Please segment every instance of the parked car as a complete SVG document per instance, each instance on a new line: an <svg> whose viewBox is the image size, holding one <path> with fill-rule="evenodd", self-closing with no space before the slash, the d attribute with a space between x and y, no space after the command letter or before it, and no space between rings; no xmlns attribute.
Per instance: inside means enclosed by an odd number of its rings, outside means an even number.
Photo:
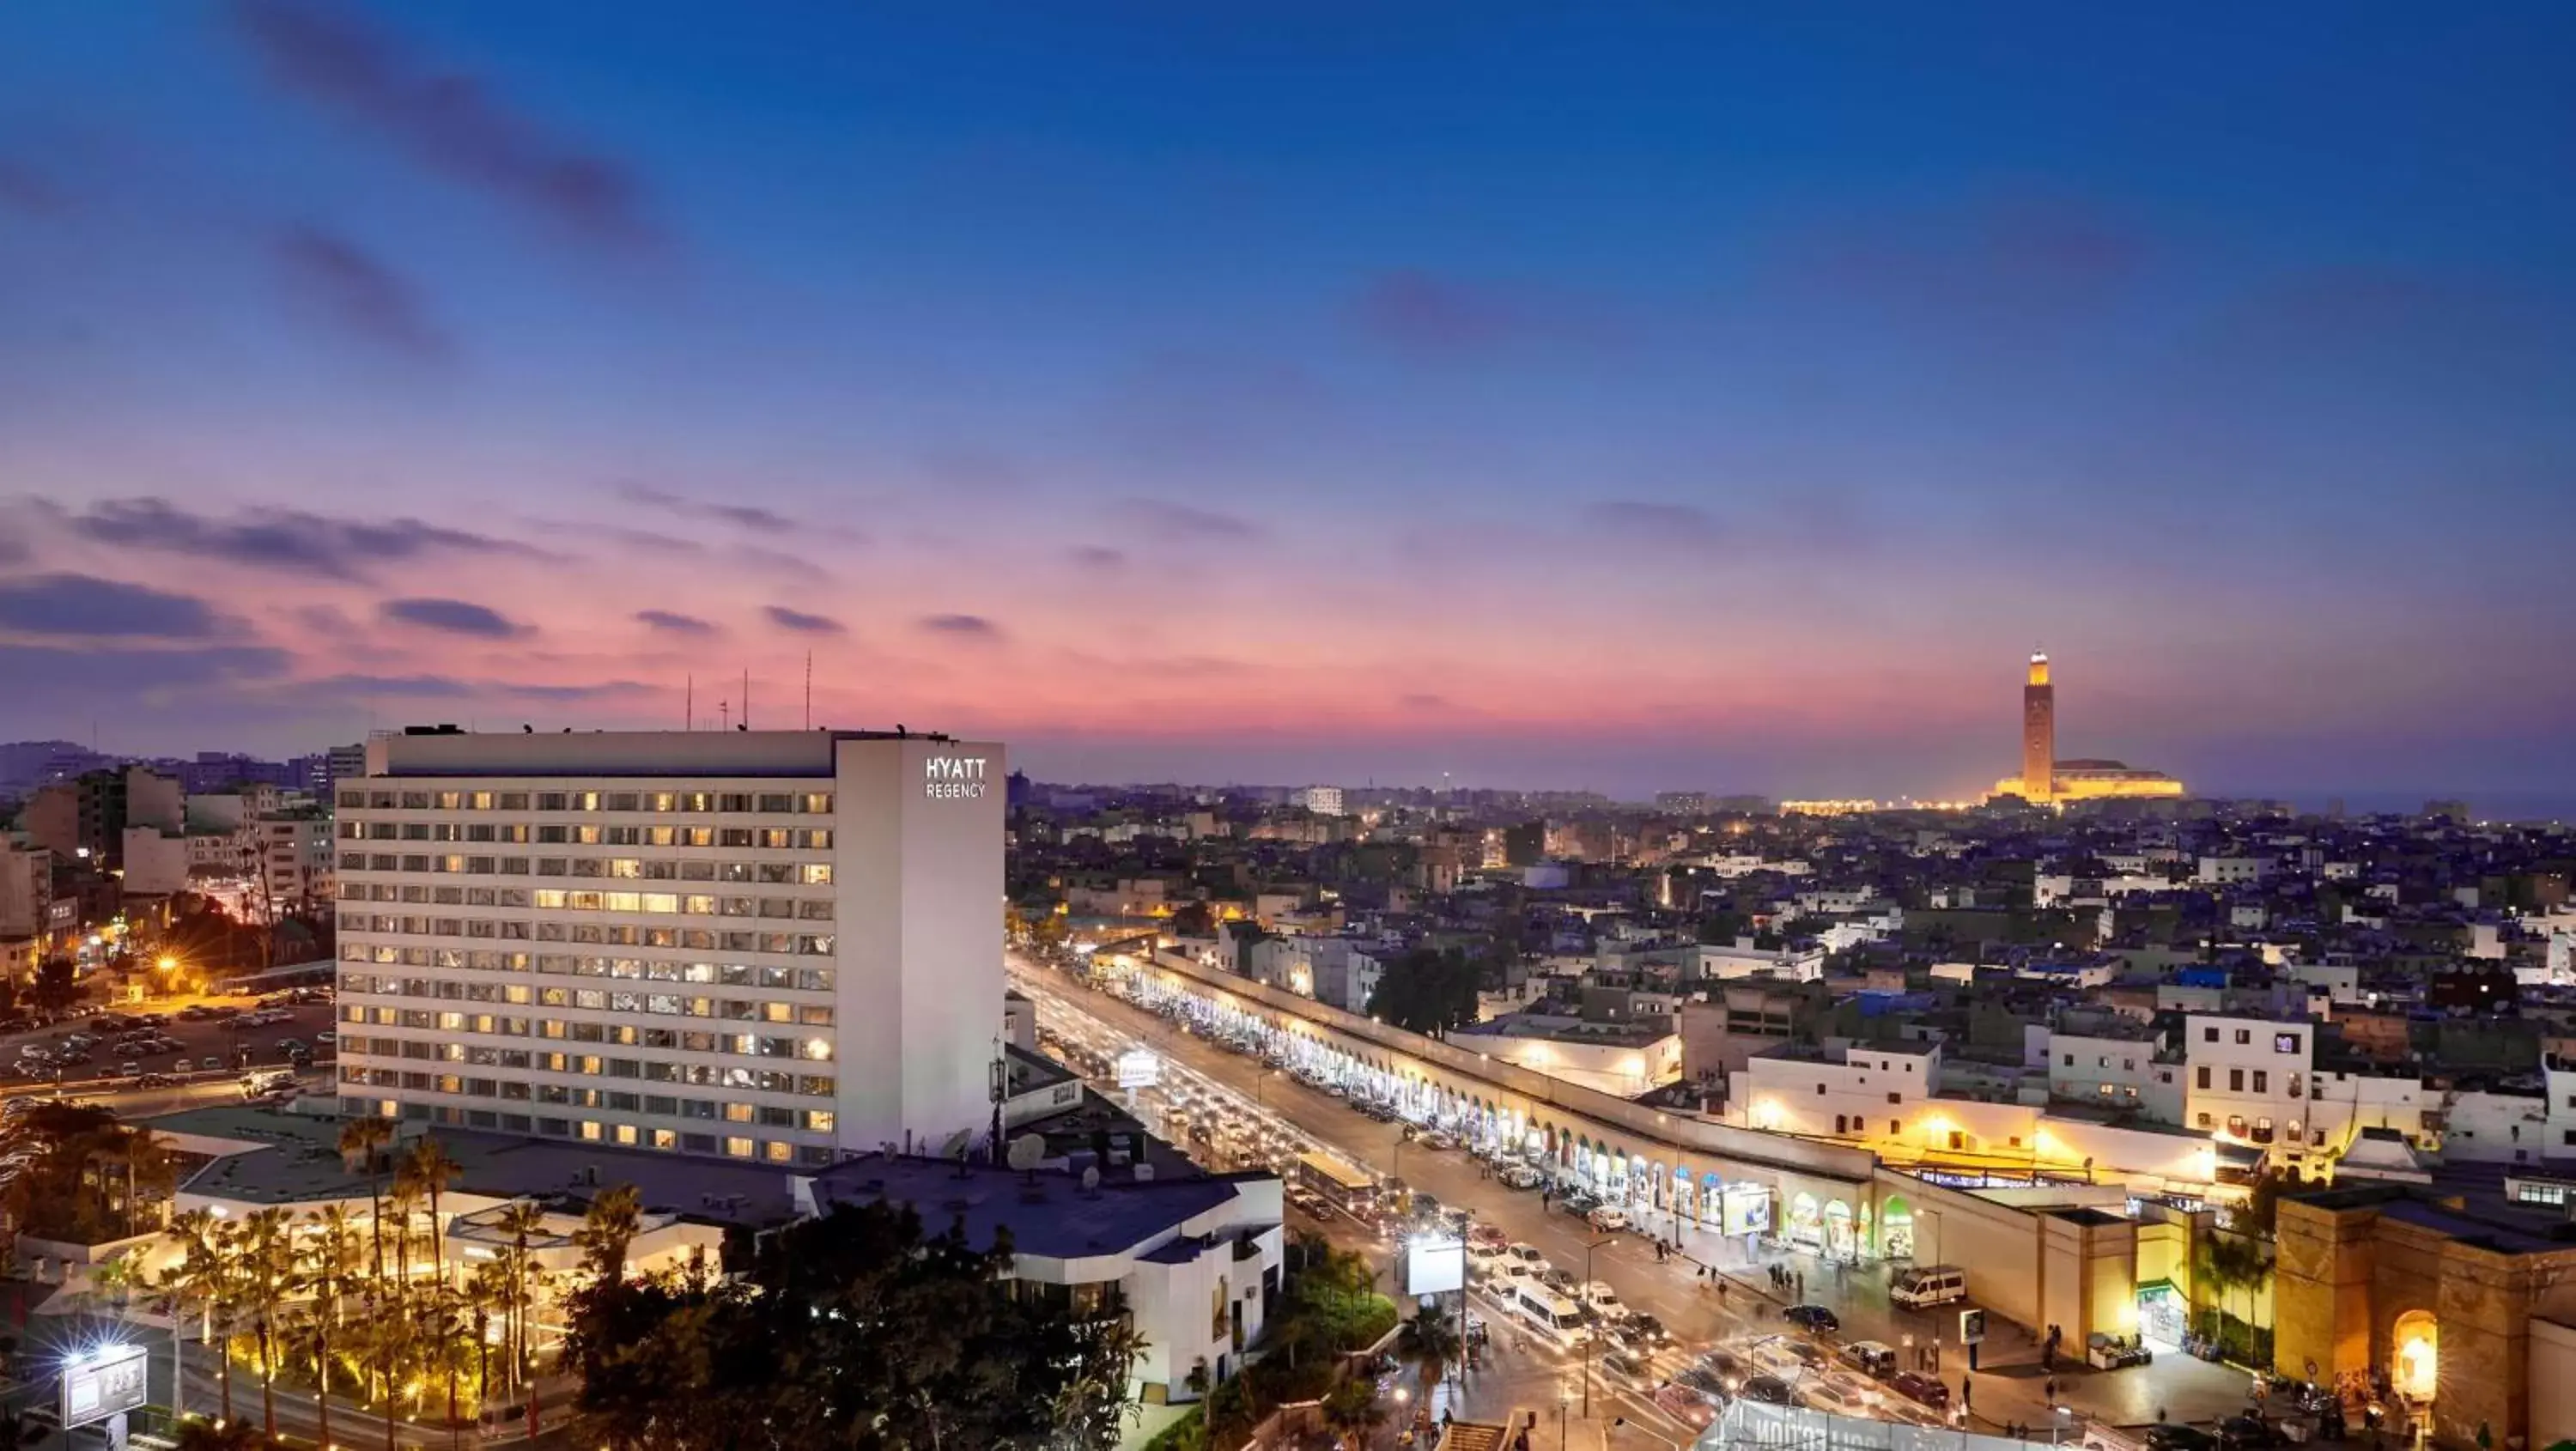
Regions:
<svg viewBox="0 0 2576 1451"><path fill-rule="evenodd" d="M1586 1216L1601 1204L1601 1200L1587 1192L1578 1191L1559 1200L1559 1207L1567 1213L1580 1217Z"/></svg>
<svg viewBox="0 0 2576 1451"><path fill-rule="evenodd" d="M1945 1382L1913 1371L1900 1371L1888 1379L1889 1386L1899 1394L1916 1403L1938 1411L1946 1411L1950 1405L1951 1393Z"/></svg>
<svg viewBox="0 0 2576 1451"><path fill-rule="evenodd" d="M208 1055L199 1060L198 1068L202 1071L221 1071L225 1066L224 1060L218 1056Z"/></svg>
<svg viewBox="0 0 2576 1451"><path fill-rule="evenodd" d="M1801 1304L1788 1307L1781 1312L1784 1320L1812 1334L1828 1334L1839 1331L1839 1318L1827 1307L1814 1304Z"/></svg>
<svg viewBox="0 0 2576 1451"><path fill-rule="evenodd" d="M2161 1423L2147 1429L2143 1437L2150 1451L2214 1451L2219 1442L2211 1433L2196 1427L2178 1423Z"/></svg>
<svg viewBox="0 0 2576 1451"><path fill-rule="evenodd" d="M1706 1399L1693 1390L1676 1382L1669 1382L1655 1390L1651 1398L1658 1407L1696 1431L1706 1428L1715 1418L1715 1412Z"/></svg>
<svg viewBox="0 0 2576 1451"><path fill-rule="evenodd" d="M1778 1406L1792 1406L1797 1404L1797 1398L1787 1381L1775 1375L1759 1374L1747 1378L1741 1385L1741 1394L1747 1399Z"/></svg>
<svg viewBox="0 0 2576 1451"><path fill-rule="evenodd" d="M2219 1422L2215 1439L2220 1451L2266 1451L2286 1444L2286 1438L2272 1424L2258 1416L2241 1413Z"/></svg>
<svg viewBox="0 0 2576 1451"><path fill-rule="evenodd" d="M1630 1220L1625 1208L1615 1204L1602 1204L1590 1210L1586 1216L1587 1222L1598 1232L1614 1232L1630 1228Z"/></svg>
<svg viewBox="0 0 2576 1451"><path fill-rule="evenodd" d="M1863 1340L1846 1345L1840 1352L1841 1359L1853 1368L1876 1379L1886 1379L1895 1374L1898 1368L1898 1358L1894 1349L1880 1341Z"/></svg>
<svg viewBox="0 0 2576 1451"><path fill-rule="evenodd" d="M1446 1133L1435 1130L1422 1136L1420 1140L1421 1145L1428 1149L1445 1151L1456 1147L1456 1140Z"/></svg>
<svg viewBox="0 0 2576 1451"><path fill-rule="evenodd" d="M1536 1169L1526 1164L1512 1164L1503 1169L1499 1178L1507 1187L1518 1190L1526 1190L1538 1187L1542 1181L1542 1177Z"/></svg>

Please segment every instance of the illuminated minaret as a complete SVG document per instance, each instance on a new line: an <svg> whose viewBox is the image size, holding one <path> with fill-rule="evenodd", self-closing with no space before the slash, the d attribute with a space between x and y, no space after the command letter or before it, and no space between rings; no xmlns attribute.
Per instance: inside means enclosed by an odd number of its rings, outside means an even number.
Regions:
<svg viewBox="0 0 2576 1451"><path fill-rule="evenodd" d="M2052 801L2054 793L2054 701L2047 655L2035 651L2030 658L2024 696L2024 718L2022 756L2022 781L2025 799L2037 802Z"/></svg>

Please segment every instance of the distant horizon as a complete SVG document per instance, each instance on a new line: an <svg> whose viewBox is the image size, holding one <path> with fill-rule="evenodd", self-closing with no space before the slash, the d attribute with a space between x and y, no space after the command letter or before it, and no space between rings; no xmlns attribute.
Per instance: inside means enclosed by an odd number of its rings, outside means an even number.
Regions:
<svg viewBox="0 0 2576 1451"><path fill-rule="evenodd" d="M413 719L612 727L723 716L798 719L810 660L815 720L913 721L1018 743L1053 775L1522 779L1640 792L1667 781L1791 782L1799 795L1966 797L2018 771L2018 691L2033 648L2053 659L2060 752L2166 771L2192 787L2441 780L2541 796L2566 786L2576 725L2564 540L2576 534L2576 209L2566 111L2576 5L2443 25L2398 7L2243 5L2202 19L2107 6L1413 7L779 7L723 16L680 0L628 0L605 30L582 6L232 0L217 5L19 5L0 28L0 656L0 734L103 736L119 750L214 737L276 748Z"/></svg>

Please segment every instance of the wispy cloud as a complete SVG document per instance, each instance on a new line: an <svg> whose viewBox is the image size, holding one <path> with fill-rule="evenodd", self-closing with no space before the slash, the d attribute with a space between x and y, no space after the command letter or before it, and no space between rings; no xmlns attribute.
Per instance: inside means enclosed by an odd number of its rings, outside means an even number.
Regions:
<svg viewBox="0 0 2576 1451"><path fill-rule="evenodd" d="M930 633L998 641L1002 635L1000 627L990 619L972 614L950 613L926 616L918 622L921 629Z"/></svg>
<svg viewBox="0 0 2576 1451"><path fill-rule="evenodd" d="M386 140L426 167L587 242L625 246L659 241L639 182L628 165L575 142L509 104L479 78L435 63L351 7L292 0L233 0L229 17L279 86Z"/></svg>
<svg viewBox="0 0 2576 1451"><path fill-rule="evenodd" d="M1425 358L1463 359L1494 355L1532 343L1600 344L1611 340L1619 330L1606 318L1572 300L1503 289L1418 269L1398 269L1375 276L1362 286L1351 303L1351 315L1362 335L1384 346Z"/></svg>
<svg viewBox="0 0 2576 1451"><path fill-rule="evenodd" d="M766 608L765 614L772 623L783 629L799 633L836 635L846 633L846 627L838 621L826 616L799 611L783 606L773 605Z"/></svg>
<svg viewBox="0 0 2576 1451"><path fill-rule="evenodd" d="M415 287L377 256L346 238L309 226L294 226L275 237L273 250L282 280L293 299L350 336L379 349L414 361L437 363L452 361L456 352L451 338L430 320Z"/></svg>
<svg viewBox="0 0 2576 1451"><path fill-rule="evenodd" d="M697 636L713 635L718 628L711 622L695 616L659 609L647 609L636 613L632 618L655 631L664 633Z"/></svg>
<svg viewBox="0 0 2576 1451"><path fill-rule="evenodd" d="M225 632L223 622L204 600L94 576L60 573L0 583L0 628L36 635L71 637L144 637L177 640L212 639Z"/></svg>
<svg viewBox="0 0 2576 1451"><path fill-rule="evenodd" d="M523 543L406 517L365 520L278 509L253 509L222 518L188 509L155 496L102 501L77 514L47 506L74 533L96 542L253 566L301 569L343 580L369 579L378 566L407 562L438 553L515 556L540 559L556 557Z"/></svg>
<svg viewBox="0 0 2576 1451"><path fill-rule="evenodd" d="M447 633L483 638L506 639L532 632L532 628L518 624L489 607L465 601L440 598L406 598L383 602L378 611L386 621Z"/></svg>
<svg viewBox="0 0 2576 1451"><path fill-rule="evenodd" d="M1103 546L1077 546L1069 551L1069 556L1074 563L1086 568L1108 570L1123 568L1128 561L1127 555L1119 549Z"/></svg>
<svg viewBox="0 0 2576 1451"><path fill-rule="evenodd" d="M617 496L628 502L666 510L685 517L724 522L759 533L782 534L793 532L799 527L796 520L765 507L704 501L656 486L630 482L616 486Z"/></svg>
<svg viewBox="0 0 2576 1451"><path fill-rule="evenodd" d="M1113 506L1112 512L1124 525L1167 543L1248 542L1263 536L1262 526L1241 516L1191 505L1144 499L1126 499Z"/></svg>

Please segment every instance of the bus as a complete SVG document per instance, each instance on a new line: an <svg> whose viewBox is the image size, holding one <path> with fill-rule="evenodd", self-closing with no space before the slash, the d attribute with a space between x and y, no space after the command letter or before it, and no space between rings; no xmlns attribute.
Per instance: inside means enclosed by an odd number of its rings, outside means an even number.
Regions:
<svg viewBox="0 0 2576 1451"><path fill-rule="evenodd" d="M1381 1202L1379 1186L1372 1176L1338 1157L1318 1151L1302 1154L1298 1161L1297 1179L1300 1184L1326 1199L1336 1208L1353 1217L1373 1224Z"/></svg>

